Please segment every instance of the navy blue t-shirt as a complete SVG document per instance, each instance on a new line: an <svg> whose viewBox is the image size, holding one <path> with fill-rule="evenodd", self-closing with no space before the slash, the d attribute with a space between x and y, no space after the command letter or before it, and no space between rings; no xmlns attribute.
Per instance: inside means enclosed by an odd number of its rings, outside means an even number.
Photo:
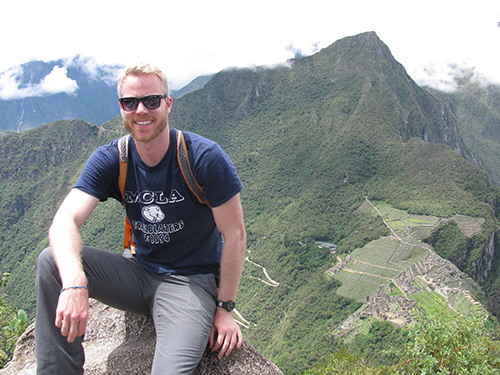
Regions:
<svg viewBox="0 0 500 375"><path fill-rule="evenodd" d="M133 231L137 259L149 271L162 275L177 274L214 273L218 275L222 249L222 238L217 228L210 208L198 202L187 186L177 161L177 132L173 130L170 134L170 144L167 152L162 161L155 166L150 167L143 163L137 152L133 138L129 136L129 151L125 189L126 212ZM240 192L243 186L231 161L217 143L191 132L183 132L185 138L192 170L197 181L205 190L208 201L212 207L220 206ZM116 139L106 145L99 147L89 159L74 187L83 191L103 201L109 198L122 200L118 184L119 172L119 156Z"/></svg>

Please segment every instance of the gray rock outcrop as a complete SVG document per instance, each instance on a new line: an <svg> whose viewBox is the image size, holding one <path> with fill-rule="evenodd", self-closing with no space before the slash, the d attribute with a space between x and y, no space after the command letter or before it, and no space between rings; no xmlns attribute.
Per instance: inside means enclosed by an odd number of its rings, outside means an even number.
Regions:
<svg viewBox="0 0 500 375"><path fill-rule="evenodd" d="M91 301L90 317L84 342L86 355L85 370L85 375L109 375L124 374L145 375L150 373L155 344L155 335L153 323L150 318L134 314L126 313L106 306L96 301ZM247 375L283 375L281 371L245 340L243 346L235 351L228 357L219 360L216 354L207 349L194 375L226 375L230 374ZM34 353L34 325L31 325L20 338L17 344L13 359L4 369L0 371L0 375L34 375L36 371L36 365Z"/></svg>

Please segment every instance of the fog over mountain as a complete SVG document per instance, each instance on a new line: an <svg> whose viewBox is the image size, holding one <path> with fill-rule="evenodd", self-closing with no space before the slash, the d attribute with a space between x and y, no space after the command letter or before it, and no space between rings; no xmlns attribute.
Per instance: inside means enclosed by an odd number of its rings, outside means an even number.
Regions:
<svg viewBox="0 0 500 375"><path fill-rule="evenodd" d="M120 70L123 66L115 65L111 66L99 64L91 58L78 56L68 59L61 59L49 62L37 61L31 61L21 65L13 67L4 72L0 73L0 130L20 132L50 122L60 120L68 120L81 118L89 122L99 125L119 115L118 96L116 91L117 79ZM195 90L202 88L213 75L206 75L195 78L190 84L178 90L170 90L173 97L179 97Z"/></svg>
<svg viewBox="0 0 500 375"><path fill-rule="evenodd" d="M11 131L20 131L35 127L54 120L82 118L92 123L100 124L111 119L119 114L117 103L118 97L116 91L116 79L120 66L110 66L98 65L94 60L79 56L69 59L63 59L47 62L33 61L14 67L0 74L0 129Z"/></svg>
<svg viewBox="0 0 500 375"><path fill-rule="evenodd" d="M22 65L13 67L0 75L0 98L3 100L9 100L24 99L30 97L40 97L60 93L72 94L76 95L79 87L77 79L86 78L92 81L102 80L110 86L113 86L116 82L116 76L117 72L120 67L99 65L91 59L78 56L71 59L62 59L46 63L39 61L32 61ZM69 68L71 71L71 77L67 75ZM77 73L81 74L79 77Z"/></svg>

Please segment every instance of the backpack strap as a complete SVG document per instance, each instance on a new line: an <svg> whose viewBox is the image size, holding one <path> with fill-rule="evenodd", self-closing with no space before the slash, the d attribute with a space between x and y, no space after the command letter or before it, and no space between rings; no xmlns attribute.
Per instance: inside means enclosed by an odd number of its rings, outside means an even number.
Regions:
<svg viewBox="0 0 500 375"><path fill-rule="evenodd" d="M179 130L177 130L177 161L185 181L191 191L196 197L199 202L206 205L210 208L210 205L208 201L203 187L199 185L195 178L190 164L187 147L183 133Z"/></svg>
<svg viewBox="0 0 500 375"><path fill-rule="evenodd" d="M125 135L119 139L117 145L119 153L120 168L119 169L119 177L118 181L120 190L122 196L122 200L121 204L125 207L125 195L124 191L126 178L127 165L128 157L128 149L129 135ZM123 249L130 249L131 253L135 255L135 244L132 238L132 229L129 221L127 215L125 215L124 232Z"/></svg>
<svg viewBox="0 0 500 375"><path fill-rule="evenodd" d="M125 135L119 139L117 145L119 153L120 166L119 177L119 186L122 197L122 206L125 202L124 189L126 177L126 172L128 156L128 147L129 135Z"/></svg>

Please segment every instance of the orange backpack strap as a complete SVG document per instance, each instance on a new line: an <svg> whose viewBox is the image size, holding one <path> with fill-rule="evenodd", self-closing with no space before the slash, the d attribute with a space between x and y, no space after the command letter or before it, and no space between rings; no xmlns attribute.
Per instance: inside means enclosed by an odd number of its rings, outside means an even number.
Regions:
<svg viewBox="0 0 500 375"><path fill-rule="evenodd" d="M195 178L193 173L191 167L189 159L188 152L185 140L183 133L179 130L177 130L177 161L185 181L191 191L196 197L199 202L206 205L210 208L210 205L208 201L203 187L199 185Z"/></svg>
<svg viewBox="0 0 500 375"><path fill-rule="evenodd" d="M128 155L128 147L129 135L125 135L119 139L117 145L119 152L120 169L119 170L119 177L118 181L120 190L122 197L122 204L125 208L125 195L124 191L126 178L127 165ZM123 249L130 249L131 253L135 255L135 245L132 238L132 229L127 216L125 214Z"/></svg>
<svg viewBox="0 0 500 375"><path fill-rule="evenodd" d="M119 176L119 186L122 197L122 205L124 205L125 199L124 191L126 176L127 163L128 153L128 144L129 136L125 135L119 139L117 145L119 152L120 167Z"/></svg>

